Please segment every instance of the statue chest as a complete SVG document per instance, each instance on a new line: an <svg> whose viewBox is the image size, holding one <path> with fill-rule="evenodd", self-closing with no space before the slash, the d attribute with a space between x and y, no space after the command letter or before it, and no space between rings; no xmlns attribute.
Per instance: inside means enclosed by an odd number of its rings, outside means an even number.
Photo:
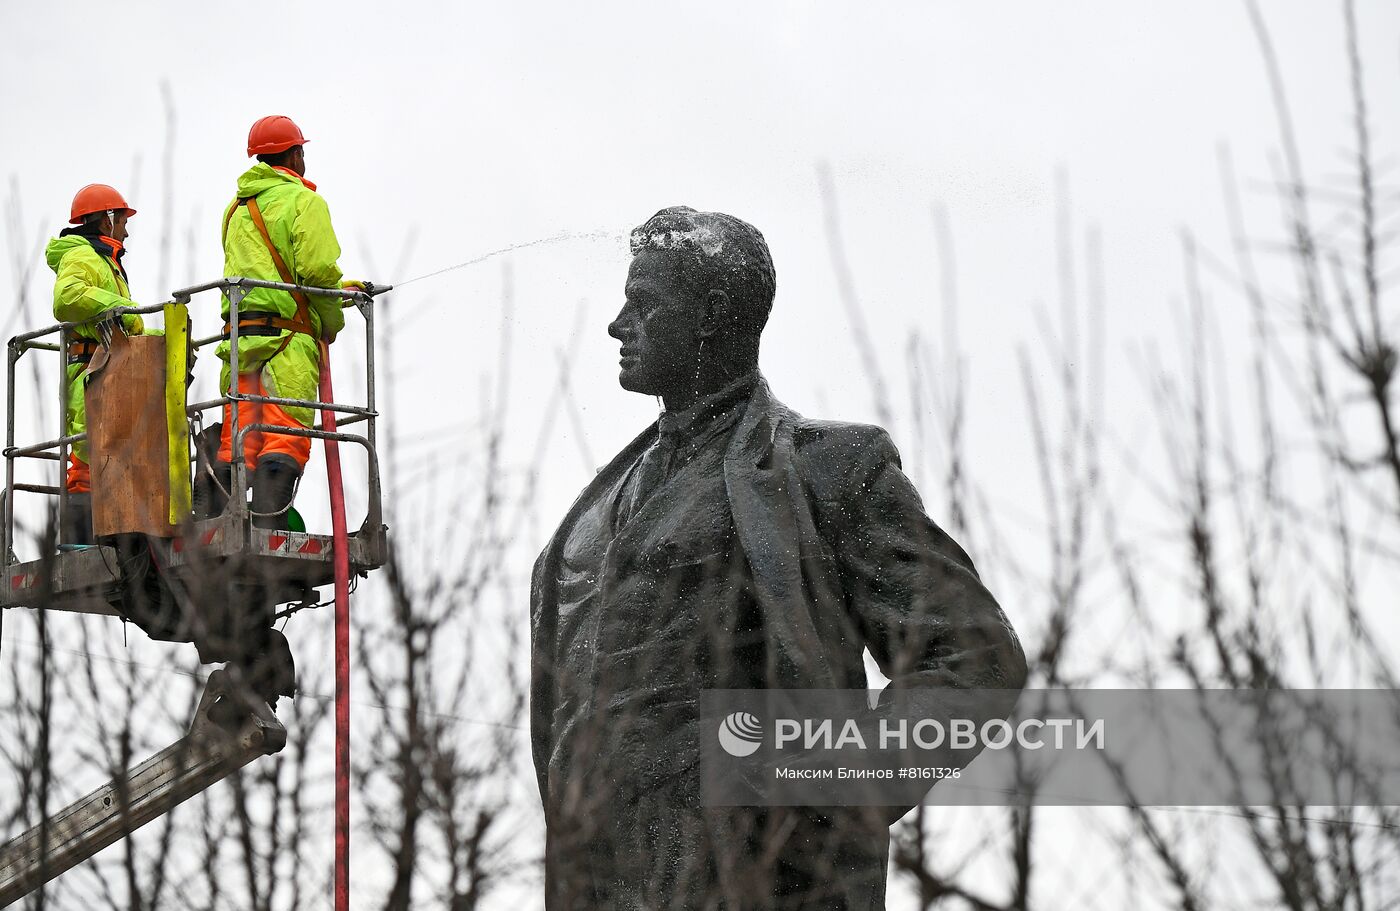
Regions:
<svg viewBox="0 0 1400 911"><path fill-rule="evenodd" d="M717 652L741 622L748 589L747 567L735 536L733 518L724 479L722 439L678 468L623 525L617 522L632 473L625 473L581 513L564 541L557 579L560 659L575 672L597 683L608 676L613 690L645 681L651 689L677 687L688 691L707 683Z"/></svg>

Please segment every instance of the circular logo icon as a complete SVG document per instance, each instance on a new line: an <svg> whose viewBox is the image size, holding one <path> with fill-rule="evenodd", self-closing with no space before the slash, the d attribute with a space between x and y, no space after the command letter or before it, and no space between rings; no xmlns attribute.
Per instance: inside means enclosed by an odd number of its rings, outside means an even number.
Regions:
<svg viewBox="0 0 1400 911"><path fill-rule="evenodd" d="M723 749L732 756L741 758L749 756L759 749L762 743L762 728L758 718L748 712L735 712L724 718L719 727L718 738Z"/></svg>

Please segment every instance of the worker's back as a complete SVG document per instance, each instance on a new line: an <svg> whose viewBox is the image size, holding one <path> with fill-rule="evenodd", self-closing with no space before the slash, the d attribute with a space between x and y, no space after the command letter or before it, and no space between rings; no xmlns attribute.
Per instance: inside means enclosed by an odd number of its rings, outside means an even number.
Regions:
<svg viewBox="0 0 1400 911"><path fill-rule="evenodd" d="M223 214L221 240L225 256L225 277L243 277L306 287L339 288L342 275L337 261L340 251L325 201L305 177L304 136L294 122L280 114L259 119L250 130L247 152L258 159L238 180L236 195ZM238 321L237 379L230 375L231 339L220 346L217 352L224 366L220 387L254 397L314 402L317 398L322 344L332 340L345 324L339 298L271 288L251 288L239 304ZM311 438L304 433L314 424L311 407L255 400L239 406L237 416L226 406L214 474L216 481L227 475L237 446L236 433L241 439L241 458L253 474L253 522L263 527L286 528L296 483L310 456ZM197 512L220 511L218 497L197 493ZM228 299L224 300L224 316L230 318Z"/></svg>
<svg viewBox="0 0 1400 911"><path fill-rule="evenodd" d="M337 262L341 251L331 223L327 204L311 184L294 172L258 161L238 179L236 197L224 212L225 226L222 241L225 260L224 275L285 282L248 205L239 205L239 200L254 199L272 245L291 274L295 283L318 287L339 287L342 274ZM250 290L240 307L245 311L274 312L286 319L296 318L297 304L292 295L284 291L256 287ZM345 325L337 298L309 297L311 326L319 337L327 328L333 335ZM246 350L250 361L257 359L259 345L275 348L275 344L251 341ZM223 312L227 318L227 300Z"/></svg>

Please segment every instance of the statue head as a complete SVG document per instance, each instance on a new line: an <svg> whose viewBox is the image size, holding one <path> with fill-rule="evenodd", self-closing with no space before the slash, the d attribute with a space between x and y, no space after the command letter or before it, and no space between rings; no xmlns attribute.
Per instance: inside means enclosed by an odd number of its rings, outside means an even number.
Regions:
<svg viewBox="0 0 1400 911"><path fill-rule="evenodd" d="M627 279L623 307L608 329L621 343L620 384L629 391L664 397L668 408L679 409L756 368L760 338L774 299L776 280L770 253L762 234L748 223L729 215L677 206L661 210L632 232L630 242L632 260Z"/></svg>

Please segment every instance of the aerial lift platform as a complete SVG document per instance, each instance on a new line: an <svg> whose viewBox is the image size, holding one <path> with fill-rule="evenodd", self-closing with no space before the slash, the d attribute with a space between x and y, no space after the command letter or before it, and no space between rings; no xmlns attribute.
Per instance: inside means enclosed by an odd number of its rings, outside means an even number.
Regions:
<svg viewBox="0 0 1400 911"><path fill-rule="evenodd" d="M390 288L329 289L234 277L176 290L173 302L186 306L197 293L219 290L229 300L230 386L221 397L186 407L192 428L231 401L307 407L334 419L307 429L240 424L235 408L231 428L235 456L227 505L222 515L183 523L175 537L147 537L153 562L181 615L197 625L204 617L217 616L252 593L275 604L306 600L312 591L335 582L334 540L332 535L256 528L247 500L248 470L242 459L244 435L261 429L356 445L366 449L366 515L360 527L346 536L349 571L363 575L383 565L387 554L387 530L383 523L376 440L374 296ZM286 743L286 732L269 707L241 688L236 669L226 668L211 673L187 736L0 847L0 907L4 907L260 757L278 752ZM124 582L118 552L106 544L74 549L59 537L57 551L23 561L16 556L15 496L19 493L57 499L61 515L68 496L62 477L70 447L86 435L65 436L67 339L72 323L63 323L13 337L8 342L3 542L0 546L0 622L9 609L36 609L120 617ZM365 329L365 403L357 405L253 395L237 391L240 303L253 287L338 297L363 317ZM16 444L16 384L18 363L33 352L56 352L60 436L27 446ZM15 475L20 459L56 462L58 482L52 485L19 482ZM250 710L233 730L210 721L209 708L221 697L236 699ZM157 312L166 305L114 309L104 314ZM194 473L209 473L207 461L195 448ZM190 342L194 351L225 339L217 335ZM345 433L341 428L364 423L364 433Z"/></svg>

